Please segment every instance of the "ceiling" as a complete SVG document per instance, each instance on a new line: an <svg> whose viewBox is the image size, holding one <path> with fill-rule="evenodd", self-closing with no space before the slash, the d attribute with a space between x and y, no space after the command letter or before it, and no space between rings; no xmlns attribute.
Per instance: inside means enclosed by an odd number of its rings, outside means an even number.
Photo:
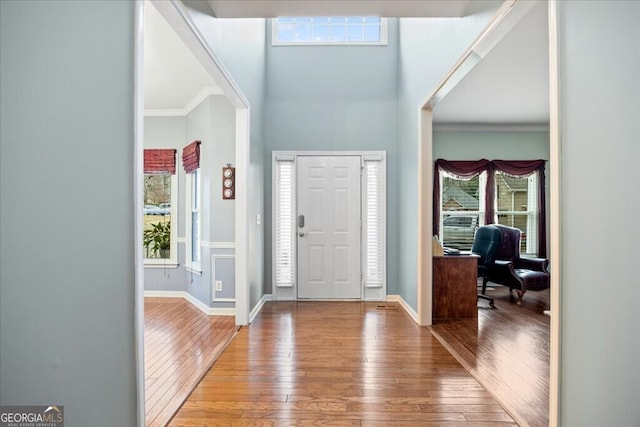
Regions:
<svg viewBox="0 0 640 427"><path fill-rule="evenodd" d="M520 21L434 108L434 121L438 124L547 124L549 119L548 84L548 39L546 2L538 2ZM213 80L155 8L151 6L145 9L145 110L149 113L161 111L188 112L205 94L222 93ZM426 0L356 1L280 0L182 0L188 5L215 16L229 18L266 17L287 14L323 15L340 13L351 14L393 16L463 16L485 10L495 10L503 2L499 0L462 0L444 1Z"/></svg>
<svg viewBox="0 0 640 427"><path fill-rule="evenodd" d="M468 13L466 9L476 7L473 3L483 3L476 0L431 0L302 0L297 1L285 0L206 0L214 16L221 18L252 18L256 17L271 18L281 16L339 16L346 15L365 16L370 15L388 17L460 17Z"/></svg>
<svg viewBox="0 0 640 427"><path fill-rule="evenodd" d="M173 113L180 114L189 108L193 103L201 101L200 97L209 93L222 93L213 79L156 9L151 2L145 2L144 77L144 108L147 114L160 113Z"/></svg>
<svg viewBox="0 0 640 427"><path fill-rule="evenodd" d="M546 2L538 2L515 26L434 108L434 121L438 124L497 124L520 125L547 125L549 121L549 95L548 24Z"/></svg>

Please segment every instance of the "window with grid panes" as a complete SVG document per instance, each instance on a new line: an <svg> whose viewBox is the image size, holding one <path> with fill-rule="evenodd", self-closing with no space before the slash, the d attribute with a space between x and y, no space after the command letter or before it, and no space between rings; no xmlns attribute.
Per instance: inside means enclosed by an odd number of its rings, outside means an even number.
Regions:
<svg viewBox="0 0 640 427"><path fill-rule="evenodd" d="M387 22L385 18L367 16L317 16L313 17L279 17L272 20L272 45L346 45L354 44L383 45L387 44Z"/></svg>

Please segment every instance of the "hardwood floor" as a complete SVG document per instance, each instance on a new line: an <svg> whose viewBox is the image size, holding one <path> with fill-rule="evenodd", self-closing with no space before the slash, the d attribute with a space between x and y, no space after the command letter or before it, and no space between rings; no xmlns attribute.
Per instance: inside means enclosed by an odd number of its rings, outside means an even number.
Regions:
<svg viewBox="0 0 640 427"><path fill-rule="evenodd" d="M521 426L542 427L548 425L549 396L550 318L542 312L549 307L549 291L525 293L521 307L510 301L508 288L496 285L494 289L486 293L495 298L496 309L489 309L486 301L479 301L479 314L477 322L470 320L440 322L432 326L433 331L456 357L480 383L484 385Z"/></svg>
<svg viewBox="0 0 640 427"><path fill-rule="evenodd" d="M480 426L517 425L495 400L461 365L443 346L427 328L419 327L402 308L381 310L373 303L347 302L271 302L266 304L251 325L241 329L170 422L170 426L283 426L290 425L303 426L320 425L343 426Z"/></svg>
<svg viewBox="0 0 640 427"><path fill-rule="evenodd" d="M145 298L145 413L145 426L164 426L170 419L235 334L237 330L234 316L207 316L183 298Z"/></svg>

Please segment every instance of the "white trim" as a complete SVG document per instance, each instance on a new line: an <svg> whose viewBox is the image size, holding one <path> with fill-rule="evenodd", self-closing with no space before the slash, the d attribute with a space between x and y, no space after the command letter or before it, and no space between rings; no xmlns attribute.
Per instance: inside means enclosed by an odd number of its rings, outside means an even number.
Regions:
<svg viewBox="0 0 640 427"><path fill-rule="evenodd" d="M219 96L224 94L219 87L205 87L200 91L181 109L144 109L144 117L156 116L159 117L182 117L186 116L191 112L210 96Z"/></svg>
<svg viewBox="0 0 640 427"><path fill-rule="evenodd" d="M418 324L423 326L432 324L432 243L433 228L432 224L433 202L433 159L432 140L433 136L432 125L433 113L430 108L424 108L419 111L418 172L418 198L417 215L418 219L417 272L417 304Z"/></svg>
<svg viewBox="0 0 640 427"><path fill-rule="evenodd" d="M236 149L235 153L236 165L236 176L235 187L236 191L235 208L235 238L236 268L235 272L236 288L236 325L249 325L250 299L250 275L249 271L250 243L249 229L251 225L250 218L255 218L255 212L249 212L249 180L250 158L250 108L236 108Z"/></svg>
<svg viewBox="0 0 640 427"><path fill-rule="evenodd" d="M147 269L175 269L179 267L180 266L178 263L174 262L169 262L161 263L163 262L154 263L150 263L146 261L144 263L144 268Z"/></svg>
<svg viewBox="0 0 640 427"><path fill-rule="evenodd" d="M433 123L434 132L548 132L550 128L548 124L488 124L450 123Z"/></svg>
<svg viewBox="0 0 640 427"><path fill-rule="evenodd" d="M133 131L133 175L134 187L133 196L134 242L134 328L135 340L136 394L137 401L136 408L138 426L145 426L145 381L144 358L144 273L145 275L143 240L143 214L140 208L143 204L143 180L144 118L143 114L144 104L144 93L143 89L144 79L144 16L145 10L143 1L136 1L134 5L135 9L134 38L134 87L133 100L134 104Z"/></svg>
<svg viewBox="0 0 640 427"><path fill-rule="evenodd" d="M402 297L401 295L388 295L386 299L387 302L397 302L407 313L414 321L417 324L419 324L418 319L418 314L411 307Z"/></svg>
<svg viewBox="0 0 640 427"><path fill-rule="evenodd" d="M253 309L251 310L250 317L250 323L252 322L262 309L265 303L272 300L272 295L270 294L264 294Z"/></svg>
<svg viewBox="0 0 640 427"><path fill-rule="evenodd" d="M216 279L216 260L219 259L236 259L235 254L212 254L211 257L211 300L215 302L231 302L236 303L236 298L217 298L216 295L215 285Z"/></svg>
<svg viewBox="0 0 640 427"><path fill-rule="evenodd" d="M183 298L199 309L205 314L212 316L235 316L235 308L227 308L209 307L194 296L184 291L144 291L144 297L165 298Z"/></svg>
<svg viewBox="0 0 640 427"><path fill-rule="evenodd" d="M560 423L560 404L561 334L562 308L560 279L562 275L561 248L561 217L561 190L560 186L562 173L561 166L562 141L560 131L560 83L559 60L558 9L558 0L550 0L548 4L549 48L550 124L550 146L549 150L550 156L549 164L550 176L549 216L550 232L549 246L550 250L549 257L553 270L550 279L550 359L549 398L549 427L557 427Z"/></svg>
<svg viewBox="0 0 640 427"><path fill-rule="evenodd" d="M197 267L193 267L189 265L185 265L184 267L186 271L200 276L202 275L203 271L201 268Z"/></svg>
<svg viewBox="0 0 640 427"><path fill-rule="evenodd" d="M219 242L201 241L201 247L205 248L214 249L234 249L237 247L236 246L235 242Z"/></svg>

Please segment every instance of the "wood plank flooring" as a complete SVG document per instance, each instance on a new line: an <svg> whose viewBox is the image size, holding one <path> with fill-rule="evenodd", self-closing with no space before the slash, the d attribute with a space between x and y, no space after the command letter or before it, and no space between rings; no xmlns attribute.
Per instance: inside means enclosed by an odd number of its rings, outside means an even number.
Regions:
<svg viewBox="0 0 640 427"><path fill-rule="evenodd" d="M234 316L207 316L183 298L145 298L145 426L165 426L195 386L236 333L237 329Z"/></svg>
<svg viewBox="0 0 640 427"><path fill-rule="evenodd" d="M521 426L541 427L548 426L549 394L550 318L542 313L549 308L549 291L535 292L527 292L524 297L522 306L518 306L510 300L508 288L500 286L486 293L495 298L496 309L490 309L486 301L479 301L479 315L477 321L465 320L440 322L432 326L433 331L456 357L469 371L509 412Z"/></svg>
<svg viewBox="0 0 640 427"><path fill-rule="evenodd" d="M443 346L428 329L417 326L403 309L378 310L375 303L345 302L268 302L250 326L242 328L195 389L172 420L169 426L319 426L486 426L517 425L495 400L461 365Z"/></svg>

